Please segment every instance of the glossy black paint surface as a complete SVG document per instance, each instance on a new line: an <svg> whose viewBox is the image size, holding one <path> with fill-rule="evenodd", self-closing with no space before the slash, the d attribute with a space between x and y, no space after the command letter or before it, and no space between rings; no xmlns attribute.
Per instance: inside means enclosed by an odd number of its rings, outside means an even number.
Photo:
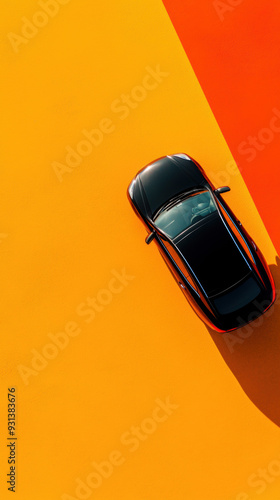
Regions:
<svg viewBox="0 0 280 500"><path fill-rule="evenodd" d="M155 162L152 167L149 167L141 172L138 178L146 197L152 217L154 216L158 209L166 202L182 192L188 191L195 186L203 185L205 179L194 163L190 160L185 160L181 158L167 157ZM185 165L186 161L188 162L187 170Z"/></svg>
<svg viewBox="0 0 280 500"><path fill-rule="evenodd" d="M186 155L181 154L164 157L147 166L138 173L128 188L128 197L134 209L149 233L154 232L154 238L148 238L148 243L154 241L174 277L195 311L209 326L221 332L235 329L255 319L271 306L275 298L275 286L269 269L262 255L246 231L241 225L221 196L221 192L225 192L230 189L216 190L199 164ZM178 235L173 238L157 226L156 221L160 214L170 211L174 206L183 210L183 202L186 198L204 192L208 193L207 198L211 197L212 211L205 212L205 205L201 204L201 211L197 213L197 207L193 208L194 213L190 221L190 215L186 212L186 225ZM171 221L176 224L176 220Z"/></svg>
<svg viewBox="0 0 280 500"><path fill-rule="evenodd" d="M184 257L188 262L199 280L203 285L205 291L209 297L219 293L229 288L242 279L248 274L250 267L235 244L233 238L217 212L205 220L197 224L181 237L176 238L174 242ZM230 267L230 262L235 264Z"/></svg>

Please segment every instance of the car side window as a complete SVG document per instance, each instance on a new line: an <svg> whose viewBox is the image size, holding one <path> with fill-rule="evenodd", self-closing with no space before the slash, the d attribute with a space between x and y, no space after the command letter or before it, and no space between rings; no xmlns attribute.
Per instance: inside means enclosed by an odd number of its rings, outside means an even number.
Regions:
<svg viewBox="0 0 280 500"><path fill-rule="evenodd" d="M179 268L182 273L188 281L189 283L196 292L199 293L196 285L189 273L187 266L183 263L183 261L172 245L171 245L166 238L163 243L174 261Z"/></svg>
<svg viewBox="0 0 280 500"><path fill-rule="evenodd" d="M217 200L220 210L230 228L246 253L252 264L254 264L254 260L249 248L248 247L243 237L235 225L225 209L219 201L220 200Z"/></svg>

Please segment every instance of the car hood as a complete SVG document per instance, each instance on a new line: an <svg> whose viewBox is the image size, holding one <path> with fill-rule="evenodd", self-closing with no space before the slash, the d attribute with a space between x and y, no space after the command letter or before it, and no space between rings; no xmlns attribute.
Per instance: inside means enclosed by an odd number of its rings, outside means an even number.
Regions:
<svg viewBox="0 0 280 500"><path fill-rule="evenodd" d="M191 159L183 158L175 155L162 158L144 169L138 174L137 178L141 185L152 216L156 213L161 206L180 193L185 192L197 187L207 186L207 182L202 173Z"/></svg>
<svg viewBox="0 0 280 500"><path fill-rule="evenodd" d="M217 212L208 216L205 220L201 221L193 226L185 233L173 240L177 247L184 257L191 268L208 296L211 297L224 291L231 287L240 281L250 272L250 268L248 264L228 229Z"/></svg>

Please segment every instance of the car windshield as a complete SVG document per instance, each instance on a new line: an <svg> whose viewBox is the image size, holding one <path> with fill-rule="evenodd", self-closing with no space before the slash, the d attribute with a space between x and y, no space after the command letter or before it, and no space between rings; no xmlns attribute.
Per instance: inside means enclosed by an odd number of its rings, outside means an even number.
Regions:
<svg viewBox="0 0 280 500"><path fill-rule="evenodd" d="M192 194L186 197L183 195L172 203L171 202L165 206L155 220L155 224L158 228L166 233L169 237L174 238L186 229L198 222L211 213L217 210L214 202L212 196L209 191L201 191Z"/></svg>

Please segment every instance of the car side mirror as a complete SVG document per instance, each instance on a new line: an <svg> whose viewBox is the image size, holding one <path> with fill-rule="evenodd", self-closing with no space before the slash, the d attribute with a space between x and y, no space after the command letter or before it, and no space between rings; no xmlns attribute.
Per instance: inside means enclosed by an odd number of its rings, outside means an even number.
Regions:
<svg viewBox="0 0 280 500"><path fill-rule="evenodd" d="M147 245L148 243L148 245L152 242L156 235L157 234L153 231L146 237L145 241Z"/></svg>
<svg viewBox="0 0 280 500"><path fill-rule="evenodd" d="M214 191L216 194L220 194L230 191L230 187L226 186L222 186L224 187L221 187L217 189Z"/></svg>

